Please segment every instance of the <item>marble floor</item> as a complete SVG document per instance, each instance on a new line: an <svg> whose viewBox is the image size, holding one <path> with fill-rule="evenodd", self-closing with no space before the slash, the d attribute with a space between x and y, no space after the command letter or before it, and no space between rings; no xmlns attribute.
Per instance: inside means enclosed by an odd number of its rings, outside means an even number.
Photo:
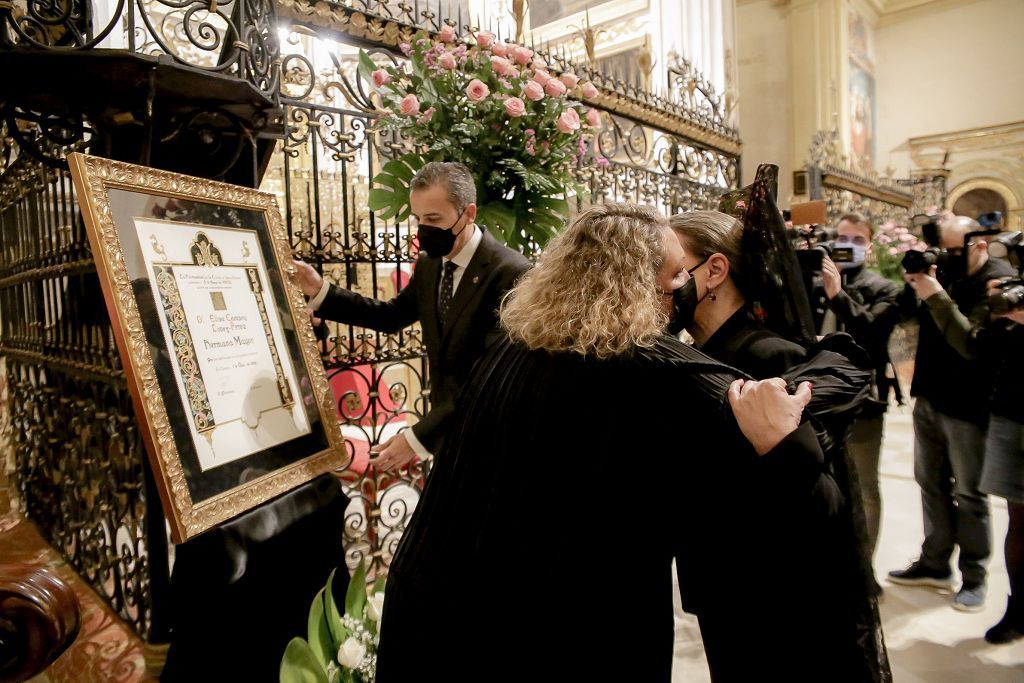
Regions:
<svg viewBox="0 0 1024 683"><path fill-rule="evenodd" d="M1000 499L991 500L995 554L990 564L989 597L984 611L971 614L954 611L950 605L952 595L930 588L918 588L892 585L881 579L890 569L901 568L917 557L922 537L922 526L919 490L913 478L913 433L909 406L893 409L887 418L884 450L880 468L883 505L883 524L875 560L876 573L886 590L880 606L895 683L1021 683L1024 679L1024 641L1002 646L991 646L983 640L983 633L999 620L1004 610L1008 584L1002 556L1002 544L1007 524L1005 502ZM681 612L677 605L676 642L673 683L703 683L709 680L696 619ZM781 591L800 590L797 579L793 586L780 587Z"/></svg>

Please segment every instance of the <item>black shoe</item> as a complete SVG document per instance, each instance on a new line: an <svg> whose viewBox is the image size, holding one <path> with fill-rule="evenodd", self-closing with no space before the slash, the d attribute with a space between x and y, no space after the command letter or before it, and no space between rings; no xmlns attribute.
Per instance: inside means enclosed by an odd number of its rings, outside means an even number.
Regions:
<svg viewBox="0 0 1024 683"><path fill-rule="evenodd" d="M927 567L918 559L905 569L892 571L887 575L890 582L903 585L924 586L930 586L940 588L949 588L952 584L952 575L949 569L944 570L935 570Z"/></svg>
<svg viewBox="0 0 1024 683"><path fill-rule="evenodd" d="M1022 610L1015 609L1014 598L1010 596L1005 614L999 622L985 633L984 639L991 644L1006 644L1024 637L1024 618L1018 613Z"/></svg>

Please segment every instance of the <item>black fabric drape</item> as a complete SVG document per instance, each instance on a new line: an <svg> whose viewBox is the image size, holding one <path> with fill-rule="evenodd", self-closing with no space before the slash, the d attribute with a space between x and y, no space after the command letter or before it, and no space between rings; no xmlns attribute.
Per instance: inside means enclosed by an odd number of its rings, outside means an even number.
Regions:
<svg viewBox="0 0 1024 683"><path fill-rule="evenodd" d="M294 637L306 637L309 606L333 569L338 569L333 585L336 601L343 605L349 577L344 561L344 520L348 500L334 475L328 473L176 547L175 565L171 580L171 644L160 680L164 683L193 683L201 681L279 681L280 662L288 642Z"/></svg>

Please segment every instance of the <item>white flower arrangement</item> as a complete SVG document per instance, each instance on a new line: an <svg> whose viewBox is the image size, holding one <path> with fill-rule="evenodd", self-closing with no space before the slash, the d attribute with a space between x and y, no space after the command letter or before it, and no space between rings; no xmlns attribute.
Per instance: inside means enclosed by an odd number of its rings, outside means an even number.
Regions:
<svg viewBox="0 0 1024 683"><path fill-rule="evenodd" d="M325 588L318 593L310 608L307 639L295 637L289 642L282 659L279 676L281 683L371 683L375 679L377 650L384 598L384 577L378 579L372 586L367 584L365 565L361 564L351 579L345 601L345 613L340 613L333 598L333 571Z"/></svg>

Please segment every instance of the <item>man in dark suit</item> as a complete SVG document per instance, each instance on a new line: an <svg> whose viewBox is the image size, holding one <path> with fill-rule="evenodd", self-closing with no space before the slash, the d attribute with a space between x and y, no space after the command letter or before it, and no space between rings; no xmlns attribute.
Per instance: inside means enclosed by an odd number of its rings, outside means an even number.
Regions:
<svg viewBox="0 0 1024 683"><path fill-rule="evenodd" d="M486 230L476 225L476 190L473 176L463 164L450 162L430 162L411 179L410 206L417 223L420 254L408 285L388 302L369 298L327 283L309 264L297 262L299 284L310 299L310 307L319 317L392 334L418 321L422 327L429 365L431 408L421 421L382 444L372 460L377 468L388 471L405 465L417 455L423 457L440 450L458 396L475 362L499 333L497 312L502 297L531 265L521 254L500 244Z"/></svg>

